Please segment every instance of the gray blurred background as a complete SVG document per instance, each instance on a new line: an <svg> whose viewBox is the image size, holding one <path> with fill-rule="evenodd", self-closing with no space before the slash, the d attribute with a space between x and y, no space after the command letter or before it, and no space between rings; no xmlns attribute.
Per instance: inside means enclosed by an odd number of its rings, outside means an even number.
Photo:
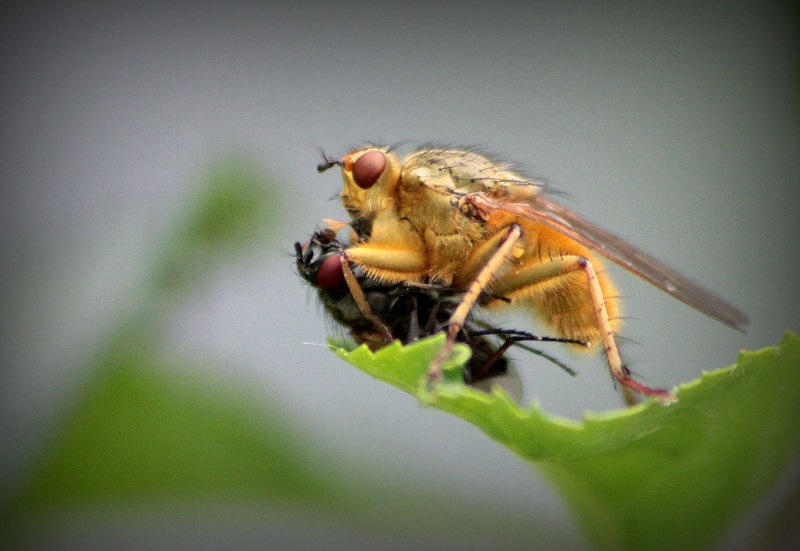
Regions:
<svg viewBox="0 0 800 551"><path fill-rule="evenodd" d="M694 311L618 268L612 270L625 298L625 356L637 375L652 385L669 386L694 379L706 370L733 364L739 350L775 345L788 328L800 332L799 241L800 121L797 10L778 2L597 3L561 1L533 3L291 3L290 7L251 2L177 4L12 6L3 15L0 201L2 332L0 489L7 492L78 387L90 376L80 368L122 301L136 301L137 282L169 219L191 194L192 180L214 155L244 151L281 185L286 197L282 223L264 253L219 271L202 296L194 297L164 337L178 353L226 358L224 378L253 389L286 411L303 435L336 461L380 478L384 473L421 484L451 485L542 518L571 546L585 546L557 495L529 467L469 424L435 410L341 362L322 345L331 332L308 290L293 271L293 242L306 240L323 218L346 217L334 196L342 184L336 171L317 175L318 147L337 156L366 141L479 145L525 166L571 196L561 202L741 306L753 320L744 335ZM548 411L577 419L587 410L604 411L621 405L601 358L578 358L547 348L581 373L576 379L524 352L514 352L530 400L539 400ZM535 329L526 318L504 314L493 319L504 325Z"/></svg>

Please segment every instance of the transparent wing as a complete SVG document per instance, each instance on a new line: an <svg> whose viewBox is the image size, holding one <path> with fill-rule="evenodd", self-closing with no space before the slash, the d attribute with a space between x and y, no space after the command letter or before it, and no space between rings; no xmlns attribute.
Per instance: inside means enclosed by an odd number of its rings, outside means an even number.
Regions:
<svg viewBox="0 0 800 551"><path fill-rule="evenodd" d="M616 236L606 231L567 209L540 196L526 203L500 201L493 199L487 193L475 193L468 196L473 204L482 209L501 209L544 224L578 242L601 255L695 309L731 327L744 332L744 328L749 322L747 315L718 296Z"/></svg>

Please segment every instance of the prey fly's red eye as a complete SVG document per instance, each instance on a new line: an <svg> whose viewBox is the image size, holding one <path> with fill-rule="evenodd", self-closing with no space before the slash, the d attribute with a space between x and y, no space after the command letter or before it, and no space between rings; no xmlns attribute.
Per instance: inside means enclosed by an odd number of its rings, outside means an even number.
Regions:
<svg viewBox="0 0 800 551"><path fill-rule="evenodd" d="M344 275L342 270L340 254L333 254L324 260L320 266L316 278L316 282L318 286L324 290L330 290L336 288L344 282Z"/></svg>

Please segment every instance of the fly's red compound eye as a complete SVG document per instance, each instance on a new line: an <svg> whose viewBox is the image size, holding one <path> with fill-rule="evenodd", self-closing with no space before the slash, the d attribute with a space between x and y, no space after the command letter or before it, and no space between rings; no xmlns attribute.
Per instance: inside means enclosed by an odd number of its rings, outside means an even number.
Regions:
<svg viewBox="0 0 800 551"><path fill-rule="evenodd" d="M353 165L352 172L353 179L356 184L363 189L369 189L374 185L386 168L386 156L380 151L374 150L363 154L357 159Z"/></svg>
<svg viewBox="0 0 800 551"><path fill-rule="evenodd" d="M344 275L342 270L340 254L333 254L324 260L321 264L317 273L316 282L319 287L324 290L330 290L336 288L344 282Z"/></svg>

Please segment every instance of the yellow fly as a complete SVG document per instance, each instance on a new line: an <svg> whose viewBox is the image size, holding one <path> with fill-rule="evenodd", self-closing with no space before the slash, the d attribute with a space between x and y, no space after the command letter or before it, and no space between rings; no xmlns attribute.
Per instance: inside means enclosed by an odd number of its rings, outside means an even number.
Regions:
<svg viewBox="0 0 800 551"><path fill-rule="evenodd" d="M603 269L599 254L705 314L741 331L749 323L746 315L722 299L619 238L547 198L544 183L518 174L508 165L469 149L427 148L410 153L402 162L391 148L371 145L354 150L340 159L325 158L319 171L340 165L345 183L340 197L360 240L346 251L347 258L371 277L388 283L409 282L435 282L465 291L463 300L449 318L447 346L429 368L430 381L440 378L442 362L447 358L472 307L477 303L496 308L510 303L534 310L559 337L590 343L605 352L612 377L621 384L628 403L635 403L633 392L657 398L666 404L674 399L668 390L651 388L635 380L621 359L616 342L620 314L618 293Z"/></svg>

